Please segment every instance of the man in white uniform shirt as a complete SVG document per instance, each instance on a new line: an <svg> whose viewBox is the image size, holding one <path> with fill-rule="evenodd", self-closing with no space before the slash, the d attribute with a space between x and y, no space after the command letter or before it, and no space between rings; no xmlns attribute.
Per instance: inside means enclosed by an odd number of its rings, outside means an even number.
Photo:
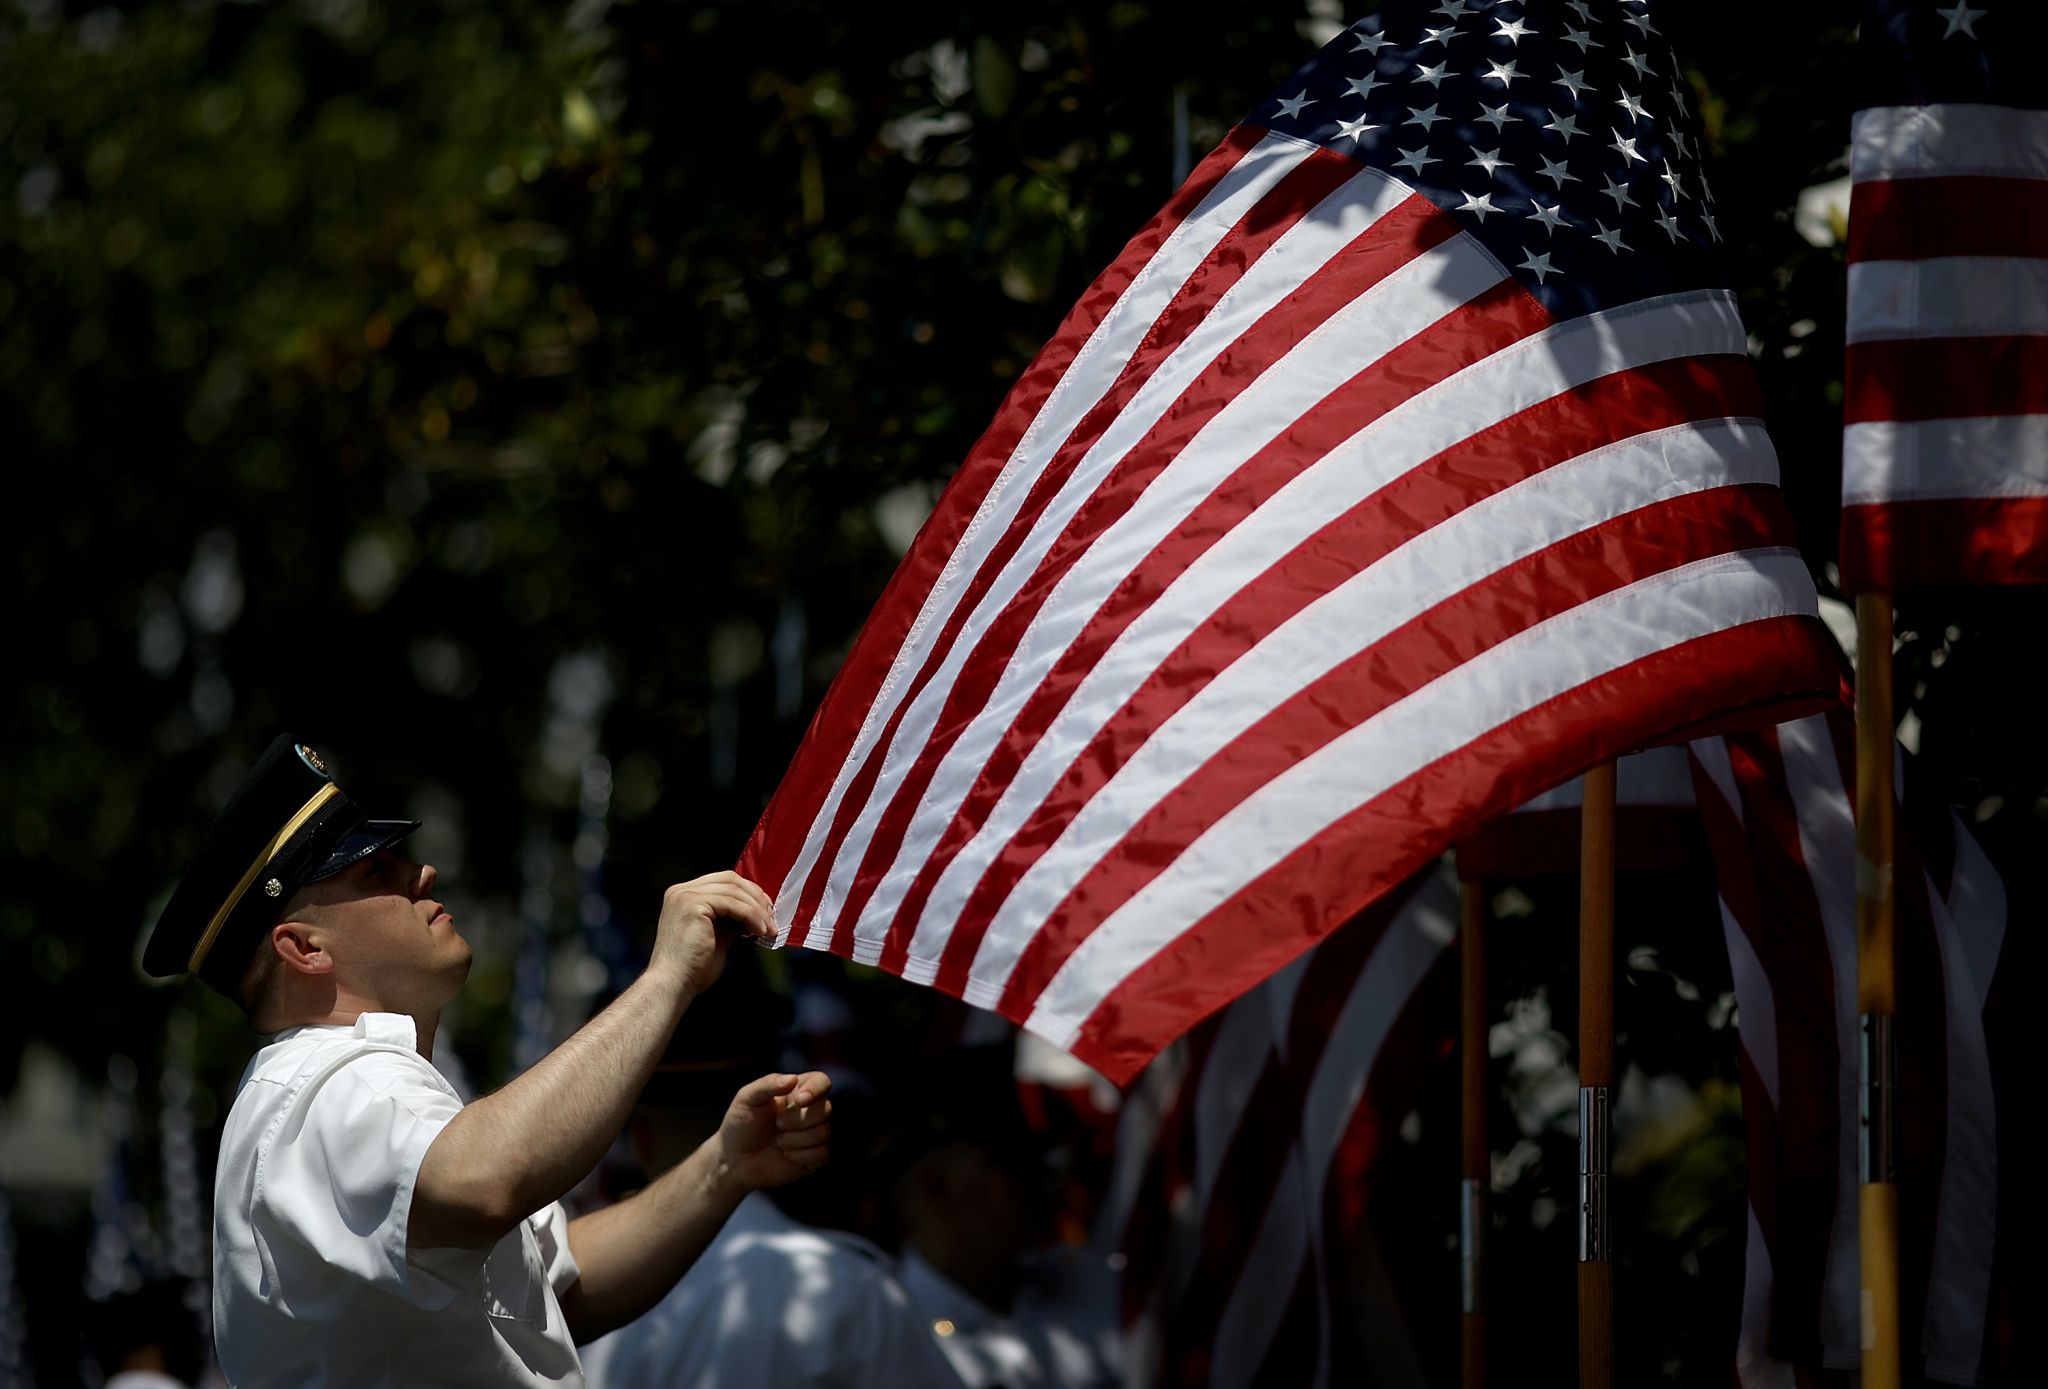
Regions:
<svg viewBox="0 0 2048 1389"><path fill-rule="evenodd" d="M740 1089L714 1135L666 1176L630 1200L572 1222L556 1204L612 1143L684 1008L719 976L730 931L772 936L772 905L756 885L726 872L667 889L647 970L608 1009L503 1090L464 1106L428 1060L438 1019L468 974L470 949L433 893L435 872L393 851L417 822L370 820L342 794L313 750L284 737L275 740L222 812L154 929L143 963L155 975L190 970L240 1004L263 1037L225 1123L215 1187L215 1331L220 1364L231 1386L582 1385L576 1346L638 1316L676 1282L748 1191L793 1180L824 1162L830 1104L824 1075L767 1075Z"/></svg>

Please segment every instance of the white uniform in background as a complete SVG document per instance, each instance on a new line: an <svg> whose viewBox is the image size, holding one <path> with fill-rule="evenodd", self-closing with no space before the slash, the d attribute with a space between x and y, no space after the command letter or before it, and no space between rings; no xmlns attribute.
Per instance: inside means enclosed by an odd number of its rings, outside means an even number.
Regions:
<svg viewBox="0 0 2048 1389"><path fill-rule="evenodd" d="M1117 1326L1118 1290L1115 1277L1101 1256L1081 1249L1054 1248L1027 1260L1012 1313L1006 1316L990 1310L912 1250L904 1257L903 1283L966 1389L1112 1389L1122 1383L1122 1348Z"/></svg>
<svg viewBox="0 0 2048 1389"><path fill-rule="evenodd" d="M516 1227L489 1250L411 1250L406 1243L411 1201L420 1164L433 1140L462 1106L450 1084L418 1051L414 1023L405 1015L369 1013L350 1026L307 1026L268 1036L245 1071L223 1132L215 1186L214 1321L219 1362L230 1385L318 1389L346 1386L582 1385L580 1365L557 1298L578 1278L562 1209L552 1204Z"/></svg>
<svg viewBox="0 0 2048 1389"><path fill-rule="evenodd" d="M718 1236L665 1298L638 1320L585 1347L586 1374L593 1389L780 1389L784 1386L885 1386L889 1389L959 1389L960 1382L918 1318L883 1251L854 1236L806 1227L788 1218L766 1197L756 1192L746 1196Z"/></svg>

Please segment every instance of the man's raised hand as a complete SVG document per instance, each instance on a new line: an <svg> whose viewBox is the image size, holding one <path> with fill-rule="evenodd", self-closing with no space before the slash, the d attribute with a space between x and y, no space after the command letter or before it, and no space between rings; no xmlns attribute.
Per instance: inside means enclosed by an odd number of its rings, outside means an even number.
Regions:
<svg viewBox="0 0 2048 1389"><path fill-rule="evenodd" d="M723 967L728 935L717 928L722 924L747 936L772 940L775 932L772 901L758 885L728 870L670 886L665 892L649 968L673 968L692 997L715 983Z"/></svg>
<svg viewBox="0 0 2048 1389"><path fill-rule="evenodd" d="M830 1078L813 1070L800 1075L770 1074L747 1084L736 1095L715 1138L725 1168L748 1190L781 1186L820 1168L827 1158L830 1129Z"/></svg>

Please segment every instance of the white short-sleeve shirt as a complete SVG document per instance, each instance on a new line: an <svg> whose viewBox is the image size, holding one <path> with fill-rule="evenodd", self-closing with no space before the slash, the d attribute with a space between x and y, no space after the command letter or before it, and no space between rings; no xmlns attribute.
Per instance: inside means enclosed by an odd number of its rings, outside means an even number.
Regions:
<svg viewBox="0 0 2048 1389"><path fill-rule="evenodd" d="M807 1228L784 1215L766 1195L748 1194L704 1253L668 1294L642 1317L585 1348L591 1389L953 1389L963 1388L898 1282L887 1254L855 1236Z"/></svg>
<svg viewBox="0 0 2048 1389"><path fill-rule="evenodd" d="M580 1363L557 1298L579 1275L568 1246L566 1215L556 1203L528 1218L489 1250L409 1249L407 1231L415 1178L430 1144L462 1106L453 1088L417 1050L414 1022L404 1015L370 1013L351 1025L298 1027L267 1037L245 1071L224 1129L215 1183L214 1322L220 1364L230 1385L321 1389L345 1386L583 1385Z"/></svg>

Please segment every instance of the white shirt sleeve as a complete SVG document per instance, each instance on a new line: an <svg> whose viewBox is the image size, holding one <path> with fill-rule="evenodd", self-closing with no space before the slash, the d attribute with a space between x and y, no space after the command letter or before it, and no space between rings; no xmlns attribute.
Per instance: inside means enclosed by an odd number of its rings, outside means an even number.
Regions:
<svg viewBox="0 0 2048 1389"><path fill-rule="evenodd" d="M417 1174L428 1148L461 1106L418 1057L381 1049L350 1053L308 1083L267 1147L256 1177L255 1202L285 1235L299 1241L330 1265L426 1311L445 1307L473 1278L490 1250L438 1249L414 1253L408 1250L407 1230Z"/></svg>
<svg viewBox="0 0 2048 1389"><path fill-rule="evenodd" d="M580 1269L574 1259L569 1242L567 1213L559 1202L551 1202L548 1206L528 1217L527 1223L533 1234L541 1256L548 1280L559 1299L580 1277Z"/></svg>

